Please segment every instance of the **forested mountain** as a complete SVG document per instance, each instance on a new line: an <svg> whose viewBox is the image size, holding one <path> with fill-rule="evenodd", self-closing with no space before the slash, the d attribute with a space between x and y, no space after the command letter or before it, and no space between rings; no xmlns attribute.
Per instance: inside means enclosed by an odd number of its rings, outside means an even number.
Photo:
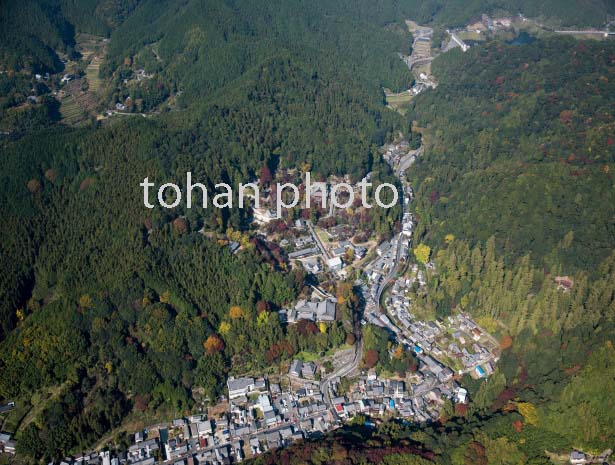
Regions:
<svg viewBox="0 0 615 465"><path fill-rule="evenodd" d="M390 168L381 161L376 148L398 131L407 129L402 117L384 107L381 83L402 88L412 82L397 54L411 39L402 27L387 29L352 12L330 20L297 3L296 25L287 4L264 5L194 2L147 2L137 8L111 36L109 61L103 71L110 81L121 75L126 56L136 61L151 49L150 31L160 31L156 39L160 57L152 99L167 89L181 98L176 110L150 118L121 118L85 129L72 129L52 123L27 126L2 141L2 247L0 362L0 397L15 399L29 413L18 426L19 451L36 459L48 460L91 445L131 415L172 415L190 408L199 398L216 400L229 372L261 371L303 350L321 351L343 344L350 329L337 322L324 334L313 324L282 327L276 310L294 301L305 285L303 273L287 272L282 253L256 237L240 236L244 251L237 256L215 241L216 234L245 230L248 221L244 209L150 210L143 208L140 183L146 175L155 182L184 180L187 170L213 190L213 184L224 180L232 185L253 180L264 166L274 170L306 164L318 175L349 174L356 178L370 171L381 178L391 177ZM86 4L37 3L41 24L50 24L45 37L37 36L26 22L10 30L8 15L3 24L17 37L29 37L42 49L70 53L76 18L80 18L78 30L101 33L78 14ZM372 231L389 231L395 210L373 215ZM8 66L56 71L56 64L40 59ZM345 295L340 310L352 322L353 295ZM114 15L98 3L91 19L106 18ZM7 89L20 84L19 75L7 74ZM114 28L123 21L100 20ZM15 14L28 15L14 2ZM360 35L362 27L374 37Z"/></svg>
<svg viewBox="0 0 615 465"><path fill-rule="evenodd" d="M550 464L565 459L556 452L577 448L597 454L612 446L615 428L613 378L615 371L615 248L612 171L614 167L612 78L615 71L615 49L612 43L579 42L562 38L519 47L497 42L466 52L451 52L434 61L433 70L439 81L438 88L415 98L408 116L422 132L426 150L409 174L418 191L413 206L419 222L415 243L423 241L434 249L426 290L417 294L413 311L429 313L443 319L460 309L470 312L484 328L499 336L502 355L495 372L486 383L464 376L461 383L469 388L472 402L466 409L446 406L438 423L418 426L391 421L374 428L364 426L362 417L341 433L254 459L253 463L322 464L326 463L469 464Z"/></svg>
<svg viewBox="0 0 615 465"><path fill-rule="evenodd" d="M59 72L63 68L57 53L63 53L70 57L75 55L75 33L82 32L106 36L137 6L138 0L119 1L109 0L25 0L23 1L4 1L0 9L0 33L3 39L0 45L0 67L9 70L19 70L24 69L38 72L47 71Z"/></svg>
<svg viewBox="0 0 615 465"><path fill-rule="evenodd" d="M493 239L483 248L476 247L471 252L466 241L454 240L433 259L438 271L432 275L424 305L435 305L445 300L437 313L443 317L450 312L452 302L461 302L486 329L503 334L500 344L503 352L496 371L487 382L475 381L466 375L461 382L470 389L473 402L468 406L445 405L441 418L433 424L419 425L393 420L384 422L376 428L364 425L365 417L359 416L352 425L323 439L300 444L259 457L250 462L257 464L353 464L464 465L484 464L547 465L557 463L559 452L575 447L598 454L610 447L615 429L615 419L612 408L615 394L612 381L615 371L614 327L615 305L615 254L607 258L597 271L600 277L593 280L578 274L574 290L566 293L539 270L531 268L526 260L508 269L495 252ZM511 325L497 329L497 322ZM527 294L530 289L537 295Z"/></svg>
<svg viewBox="0 0 615 465"><path fill-rule="evenodd" d="M114 31L114 56L120 60L128 52L138 52L143 45L152 43L162 38L168 53L177 52L177 47L186 45L184 34L190 30L192 42L200 35L212 43L227 42L230 48L241 46L243 52L239 63L236 53L217 54L216 68L230 67L227 58L234 56L229 72L248 66L254 55L266 51L267 47L249 39L266 32L272 41L281 40L296 51L302 48L296 39L307 34L314 36L312 45L317 51L321 44L332 41L331 33L338 36L339 46L344 47L352 59L357 35L370 36L373 40L363 44L369 47L380 47L385 39L379 26L412 17L422 23L433 23L447 26L464 24L484 13L522 13L527 16L548 18L567 26L602 26L615 11L615 3L611 0L582 1L562 0L531 1L527 0L413 0L379 2L376 7L369 1L303 2L272 2L256 5L249 2L150 0L27 0L3 2L0 12L0 28L3 38L0 48L1 64L9 69L58 70L62 68L56 52L74 54L75 33L80 32L108 36ZM233 45L234 37L242 37L245 42ZM346 59L345 66L357 66L355 62ZM209 20L214 27L203 29ZM387 58L371 56L371 60Z"/></svg>
<svg viewBox="0 0 615 465"><path fill-rule="evenodd" d="M466 1L459 0L411 0L407 3L416 12L412 17L423 22L431 22L453 26L463 25L485 13L490 14L499 14L503 13L514 14L521 13L528 17L540 17L565 26L573 26L602 25L606 23L608 15L613 15L615 11L615 3L611 0L585 0L581 1L567 0L473 0Z"/></svg>
<svg viewBox="0 0 615 465"><path fill-rule="evenodd" d="M412 116L426 131L429 149L412 174L419 192L416 210L420 218L418 234L433 244L443 243L447 234L466 239L473 245L495 235L498 249L510 260L529 254L533 262L553 273L571 273L578 269L590 271L610 255L615 235L615 191L612 176L615 154L613 108L615 104L615 47L612 42L582 42L559 38L519 47L496 43L473 49L464 55L455 52L444 55L432 65L442 84L437 89L416 99Z"/></svg>
<svg viewBox="0 0 615 465"><path fill-rule="evenodd" d="M440 85L415 99L406 117L386 108L382 87L404 91L414 81L398 54L407 54L412 40L403 21L408 18L431 24L459 24L488 11L557 17L567 25L602 25L614 2L439 1L299 0L248 1L196 0L29 0L2 2L0 9L0 52L2 108L17 107L18 129L0 139L0 252L0 399L16 399L27 414L18 426L19 453L33 461L45 462L93 445L128 418L170 416L220 394L228 373L263 372L303 350L318 352L343 344L351 330L338 321L325 333L314 324L282 325L276 311L296 299L306 285L303 272L289 272L280 250L245 232L250 218L243 210L143 209L140 181L180 181L189 170L210 188L221 180L233 185L255 179L264 167L274 172L307 165L317 175L347 174L356 179L371 171L377 179L394 179L377 148L399 133L421 132L427 149L412 171L418 227L415 241L432 245L436 269L419 304L442 318L456 308L468 309L503 337L504 358L492 382L479 384L465 378L474 401L472 410L452 412L440 423L422 428L387 423L374 434L359 428L358 436L297 447L257 459L267 463L383 463L547 463L544 450L580 446L599 449L613 439L612 393L615 200L613 127L615 50L611 42L547 40L516 48L499 42L446 54L432 64ZM28 72L62 72L62 57L74 57L78 31L109 37L108 54L100 69L108 102L137 101L146 119L133 113L78 129L57 124L57 100L30 107L21 104L27 95L36 96ZM389 232L400 210L374 210L368 228L378 235ZM137 66L154 77L130 91L120 87ZM358 300L348 285L339 306L351 322ZM217 238L234 234L244 246L235 256ZM553 279L569 274L575 285L564 293ZM385 339L373 348L386 355ZM503 449L511 460L497 462Z"/></svg>

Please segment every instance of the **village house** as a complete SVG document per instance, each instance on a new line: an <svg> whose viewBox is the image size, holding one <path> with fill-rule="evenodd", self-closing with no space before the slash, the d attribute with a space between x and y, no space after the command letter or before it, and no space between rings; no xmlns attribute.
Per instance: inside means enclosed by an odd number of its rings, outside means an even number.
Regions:
<svg viewBox="0 0 615 465"><path fill-rule="evenodd" d="M245 396L255 388L255 383L254 378L249 378L228 378L227 385L229 393L229 399L234 399L243 396Z"/></svg>
<svg viewBox="0 0 615 465"><path fill-rule="evenodd" d="M343 266L343 262L339 256L327 260L327 265L330 271L334 271L333 272L341 270Z"/></svg>
<svg viewBox="0 0 615 465"><path fill-rule="evenodd" d="M574 283L573 279L568 276L559 276L554 278L555 283L556 283L559 290L568 291L573 287Z"/></svg>
<svg viewBox="0 0 615 465"><path fill-rule="evenodd" d="M297 302L294 308L287 312L287 319L288 323L293 323L302 320L309 320L319 322L329 322L335 320L335 301L331 299L315 302L307 301L302 299Z"/></svg>
<svg viewBox="0 0 615 465"><path fill-rule="evenodd" d="M275 219L276 219L276 215L272 210L263 208L253 208L253 217L256 222L260 224L266 224Z"/></svg>
<svg viewBox="0 0 615 465"><path fill-rule="evenodd" d="M293 360L290 366L289 371L289 375L297 377L300 377L302 373L303 365L302 361L300 360Z"/></svg>
<svg viewBox="0 0 615 465"><path fill-rule="evenodd" d="M313 258L307 258L309 259L304 259L300 260L302 264L304 269L308 272L314 274L318 274L322 272L322 269L318 260L319 259Z"/></svg>
<svg viewBox="0 0 615 465"><path fill-rule="evenodd" d="M0 433L0 452L10 454L15 454L16 450L16 441L12 440L10 435L5 433Z"/></svg>
<svg viewBox="0 0 615 465"><path fill-rule="evenodd" d="M304 249L295 251L288 254L289 259L293 260L294 259L300 259L305 258L316 255L319 253L319 249L315 247L312 247Z"/></svg>
<svg viewBox="0 0 615 465"><path fill-rule="evenodd" d="M587 456L582 452L575 450L571 452L570 457L570 463L573 465L582 465L588 463Z"/></svg>

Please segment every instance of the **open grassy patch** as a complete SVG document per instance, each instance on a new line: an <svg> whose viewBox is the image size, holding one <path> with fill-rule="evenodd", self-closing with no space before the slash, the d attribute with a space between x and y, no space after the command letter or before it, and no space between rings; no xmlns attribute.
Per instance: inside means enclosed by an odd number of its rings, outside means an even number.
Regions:
<svg viewBox="0 0 615 465"><path fill-rule="evenodd" d="M462 31L457 34L457 35L461 40L466 41L485 41L486 39L486 35L484 34L479 33L475 31Z"/></svg>

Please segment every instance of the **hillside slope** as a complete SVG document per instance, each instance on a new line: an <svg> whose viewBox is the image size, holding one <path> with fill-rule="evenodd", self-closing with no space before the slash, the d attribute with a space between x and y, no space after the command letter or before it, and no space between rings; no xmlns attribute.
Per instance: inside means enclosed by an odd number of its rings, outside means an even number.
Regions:
<svg viewBox="0 0 615 465"><path fill-rule="evenodd" d="M615 244L615 191L613 179L615 153L613 109L615 105L615 44L558 38L520 47L497 43L465 53L450 53L435 61L432 69L441 82L437 89L415 99L413 117L424 128L428 143L427 155L418 164L412 175L419 194L415 209L420 219L419 235L434 245L442 244L447 233L468 240L472 246L495 235L498 249L512 260L529 253L533 261L548 270L570 272L579 269L590 271L609 255ZM561 244L568 233L573 238L568 246Z"/></svg>

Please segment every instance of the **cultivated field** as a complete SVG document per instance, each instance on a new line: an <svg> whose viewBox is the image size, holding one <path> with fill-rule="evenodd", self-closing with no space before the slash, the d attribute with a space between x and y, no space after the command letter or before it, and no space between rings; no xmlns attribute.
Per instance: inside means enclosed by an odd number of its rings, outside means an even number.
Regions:
<svg viewBox="0 0 615 465"><path fill-rule="evenodd" d="M87 116L75 98L71 95L67 95L60 100L60 112L62 116L62 122L69 125L73 126L77 126L82 125L87 121Z"/></svg>
<svg viewBox="0 0 615 465"><path fill-rule="evenodd" d="M408 105L414 96L408 91L404 91L399 93L392 93L385 88L385 93L387 105L391 108L397 111L403 115L405 114Z"/></svg>

